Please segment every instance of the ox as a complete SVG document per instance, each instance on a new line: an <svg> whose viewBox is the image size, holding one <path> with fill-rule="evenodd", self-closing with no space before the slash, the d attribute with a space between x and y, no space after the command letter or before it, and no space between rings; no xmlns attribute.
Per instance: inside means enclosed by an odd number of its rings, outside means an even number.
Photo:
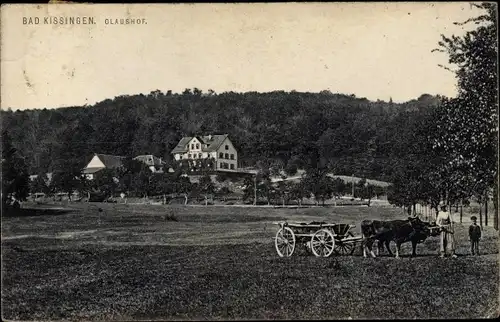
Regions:
<svg viewBox="0 0 500 322"><path fill-rule="evenodd" d="M406 220L379 221L377 220L364 220L361 224L361 231L365 240L363 244L363 256L367 258L366 250L368 249L372 257L376 257L372 249L373 244L375 240L378 242L378 247L379 253L384 244L390 255L394 256L389 246L390 242L393 241L396 243L396 258L399 258L401 244L412 241L412 257L416 255L416 245L423 242L428 237L431 235L430 224L422 221L417 217L410 217Z"/></svg>

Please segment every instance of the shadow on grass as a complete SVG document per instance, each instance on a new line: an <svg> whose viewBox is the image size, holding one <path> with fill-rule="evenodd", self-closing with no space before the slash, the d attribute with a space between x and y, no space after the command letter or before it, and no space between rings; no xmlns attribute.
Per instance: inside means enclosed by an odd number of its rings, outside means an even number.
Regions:
<svg viewBox="0 0 500 322"><path fill-rule="evenodd" d="M29 217L48 216L52 216L65 215L74 211L70 209L54 209L46 208L48 209L25 208L13 210L6 210L2 211L2 217L8 218L9 217Z"/></svg>

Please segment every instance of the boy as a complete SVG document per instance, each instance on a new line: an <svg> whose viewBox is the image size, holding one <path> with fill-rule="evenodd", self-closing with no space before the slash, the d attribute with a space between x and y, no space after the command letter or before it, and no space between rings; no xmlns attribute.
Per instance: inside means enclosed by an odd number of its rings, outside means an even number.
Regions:
<svg viewBox="0 0 500 322"><path fill-rule="evenodd" d="M471 251L472 255L476 254L479 255L479 246L478 248L479 241L481 237L481 227L476 224L477 219L476 215L471 217L472 223L469 228L469 235L471 243Z"/></svg>

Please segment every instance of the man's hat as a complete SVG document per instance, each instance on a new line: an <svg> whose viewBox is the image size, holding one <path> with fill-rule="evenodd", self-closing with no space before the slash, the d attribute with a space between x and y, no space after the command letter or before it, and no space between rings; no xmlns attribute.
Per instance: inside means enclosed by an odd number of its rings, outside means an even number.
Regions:
<svg viewBox="0 0 500 322"><path fill-rule="evenodd" d="M476 216L472 216L471 219L472 221L476 221L477 219L477 217Z"/></svg>

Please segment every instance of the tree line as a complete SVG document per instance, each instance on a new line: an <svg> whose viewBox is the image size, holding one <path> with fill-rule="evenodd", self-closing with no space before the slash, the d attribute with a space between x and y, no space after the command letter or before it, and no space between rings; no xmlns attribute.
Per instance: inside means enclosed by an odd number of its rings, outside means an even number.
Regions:
<svg viewBox="0 0 500 322"><path fill-rule="evenodd" d="M383 188L369 184L364 179L353 185L347 184L339 178L332 179L326 172L311 168L308 172L304 173L298 182L284 181L272 182L271 177L281 170L273 165L269 168L261 167L257 174L237 175L213 171L213 163L210 159L206 160L205 164L194 170L187 162L178 163L170 173L166 166L163 172L153 172L142 162L131 159L125 159L123 166L115 169L104 169L97 172L91 181L82 173L76 176L70 177L65 172L56 172L50 180L45 173L40 173L30 184L29 191L34 195L42 193L46 196L53 196L57 193L66 193L70 201L74 192L78 193L80 199L85 198L90 201L96 198L101 201L111 198L123 193L128 197L141 197L163 196L165 201L173 196L183 198L186 205L189 200L203 198L207 204L209 199L218 198L225 200L229 196L235 193L222 183L230 181L236 184L243 184L243 193L236 198L248 203L259 204L263 202L269 204L289 204L293 201L301 205L304 198L314 198L316 205L325 205L325 200L350 194L354 191L356 197L365 199L369 202L373 197L383 195L387 192ZM198 182L191 182L189 175L198 174L199 178ZM286 175L281 172L281 178L285 179Z"/></svg>
<svg viewBox="0 0 500 322"><path fill-rule="evenodd" d="M326 91L318 93L277 91L266 93L249 92L245 93L226 92L218 94L210 90L206 93L196 88L179 93L157 90L145 95L120 96L88 106L79 106L48 110L1 111L2 124L25 165L11 168L22 173L54 173L56 181L70 185L95 152L131 157L141 154L153 154L166 160L169 166L174 166L170 152L183 136L227 133L235 145L244 164L260 168L262 181L267 181L265 170L273 168L290 173L298 168L305 169L310 179L315 177L313 172L342 174L391 182L388 198L392 204L410 207L418 203L428 204L436 210L441 202L449 205L465 203L474 199L484 204L493 190L495 211L497 207L498 182L497 161L498 124L497 67L498 49L496 43L497 28L496 5L488 3L473 5L482 9L485 13L462 24L474 23L478 26L461 37L443 35L435 51L446 54L457 78L459 91L457 97L453 98L423 94L419 98L403 103L372 101L352 95L336 94ZM266 187L256 189L260 196L270 195ZM23 185L9 176L4 182L14 185ZM132 182L142 181L131 175Z"/></svg>

